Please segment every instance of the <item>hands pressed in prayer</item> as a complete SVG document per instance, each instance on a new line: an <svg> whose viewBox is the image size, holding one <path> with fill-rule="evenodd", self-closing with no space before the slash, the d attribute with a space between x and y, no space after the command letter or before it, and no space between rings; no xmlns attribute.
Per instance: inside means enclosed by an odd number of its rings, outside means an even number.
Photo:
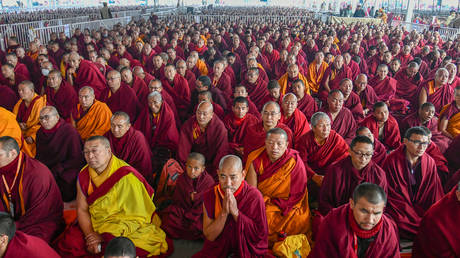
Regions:
<svg viewBox="0 0 460 258"><path fill-rule="evenodd" d="M26 130L27 128L27 127L26 123L22 122L20 123L19 124L19 125L22 130Z"/></svg>
<svg viewBox="0 0 460 258"><path fill-rule="evenodd" d="M30 136L28 137L26 137L25 140L28 144L32 144L34 141L32 137Z"/></svg>
<svg viewBox="0 0 460 258"><path fill-rule="evenodd" d="M232 215L235 220L236 221L238 217L239 211L237 206L237 202L233 194L229 188L226 192L226 196L228 203L229 211L231 215Z"/></svg>
<svg viewBox="0 0 460 258"><path fill-rule="evenodd" d="M222 210L222 214L223 216L227 216L230 212L230 203L229 196L228 194L229 190L227 190L223 200L222 206L223 204Z"/></svg>
<svg viewBox="0 0 460 258"><path fill-rule="evenodd" d="M89 234L85 237L87 248L87 249L90 253L95 254L100 253L101 251L99 247L99 246L103 241L103 240L102 236L95 232Z"/></svg>

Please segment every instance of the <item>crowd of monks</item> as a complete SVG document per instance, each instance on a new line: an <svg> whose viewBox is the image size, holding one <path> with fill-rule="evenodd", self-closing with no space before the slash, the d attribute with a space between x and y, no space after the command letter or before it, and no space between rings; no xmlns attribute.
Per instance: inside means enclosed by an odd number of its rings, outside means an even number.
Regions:
<svg viewBox="0 0 460 258"><path fill-rule="evenodd" d="M0 254L10 257L101 257L111 239L122 236L133 241L138 257L167 257L174 252L173 239L204 240L203 248L193 257L257 257L290 256L301 251L310 257L399 257L402 249L409 246L413 257L460 257L460 76L460 37L445 40L435 31L420 33L386 25L326 24L316 19L304 23L190 23L152 18L109 29L89 31L76 30L71 38L54 34L46 46L35 40L25 50L14 36L9 38L7 52L1 52L0 101ZM76 200L76 221L63 221L63 205ZM287 248L288 242L302 245Z"/></svg>

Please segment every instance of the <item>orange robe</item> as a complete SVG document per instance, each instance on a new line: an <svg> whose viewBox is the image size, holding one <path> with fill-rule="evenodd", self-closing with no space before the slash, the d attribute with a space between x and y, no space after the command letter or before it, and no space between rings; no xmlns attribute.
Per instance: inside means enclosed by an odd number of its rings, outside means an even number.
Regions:
<svg viewBox="0 0 460 258"><path fill-rule="evenodd" d="M448 121L447 127L446 131L450 133L454 138L458 135L460 135L460 111L458 107L456 105L455 101L454 101L449 104L443 107L442 111L440 113L440 118L446 118Z"/></svg>
<svg viewBox="0 0 460 258"><path fill-rule="evenodd" d="M16 119L16 115L13 113L2 107L0 107L0 137L5 136L9 136L15 139L19 145L20 148L22 148L22 141L23 143L22 133L18 123Z"/></svg>
<svg viewBox="0 0 460 258"><path fill-rule="evenodd" d="M310 90L317 94L318 91L325 72L328 67L327 63L323 61L318 71L316 65L316 61L313 61L308 67L307 79L309 84Z"/></svg>
<svg viewBox="0 0 460 258"><path fill-rule="evenodd" d="M79 104L77 104L76 111L72 114L72 118L76 125L76 128L80 135L83 141L86 141L89 137L97 135L103 135L110 130L110 120L112 113L109 107L105 103L95 100L93 104L86 113L84 112Z"/></svg>
<svg viewBox="0 0 460 258"><path fill-rule="evenodd" d="M281 91L280 89L281 95L282 96L284 96L286 93L291 92L291 87L289 78L288 73L285 73L278 81L278 82L281 87ZM298 79L302 80L305 86L305 94L311 95L310 94L310 88L309 83L304 75L299 72L298 77Z"/></svg>
<svg viewBox="0 0 460 258"><path fill-rule="evenodd" d="M196 65L199 70L201 74L201 75L205 76L203 75L208 75L208 69L205 62L199 59L196 64Z"/></svg>

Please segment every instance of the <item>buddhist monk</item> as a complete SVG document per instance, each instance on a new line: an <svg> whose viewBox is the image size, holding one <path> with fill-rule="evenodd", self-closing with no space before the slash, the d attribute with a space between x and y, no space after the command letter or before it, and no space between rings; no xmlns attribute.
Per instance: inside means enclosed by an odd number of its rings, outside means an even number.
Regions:
<svg viewBox="0 0 460 258"><path fill-rule="evenodd" d="M254 103L250 98L244 85L237 85L234 90L233 97L234 99L238 97L245 97L248 101L248 112L259 118L261 117L260 113L257 107Z"/></svg>
<svg viewBox="0 0 460 258"><path fill-rule="evenodd" d="M18 122L22 132L23 142L23 151L31 157L35 157L36 153L36 134L39 128L40 128L39 119L40 110L46 105L46 96L40 96L35 93L33 83L30 81L24 81L19 84L18 88L18 92L21 99L17 102L13 109L13 113L16 114L16 119Z"/></svg>
<svg viewBox="0 0 460 258"><path fill-rule="evenodd" d="M341 160L334 163L328 167L321 189L319 205L319 210L324 216L330 212L333 208L337 208L347 203L352 196L354 189L361 183L366 182L373 183L382 187L386 193L387 191L386 173L372 159L374 152L374 144L371 139L365 136L356 136L351 142L349 150L349 156Z"/></svg>
<svg viewBox="0 0 460 258"><path fill-rule="evenodd" d="M103 258L117 258L121 257L126 258L137 258L136 252L136 248L134 244L129 238L123 237L119 236L121 237L116 237L109 241L109 242L106 247Z"/></svg>
<svg viewBox="0 0 460 258"><path fill-rule="evenodd" d="M328 68L328 64L324 61L324 53L321 51L317 52L316 51L315 57L313 62L309 64L308 68L307 79L312 93L317 93L320 87L321 83L322 80L326 70Z"/></svg>
<svg viewBox="0 0 460 258"><path fill-rule="evenodd" d="M440 113L439 130L443 135L451 139L455 138L458 135L460 135L460 86L456 86L454 93L454 101L444 106Z"/></svg>
<svg viewBox="0 0 460 258"><path fill-rule="evenodd" d="M265 97L269 94L267 88L267 82L262 79L259 73L259 69L257 68L249 68L247 74L247 78L244 79L242 83L246 88L247 91L250 98L256 105L256 106L260 106L263 105L262 102Z"/></svg>
<svg viewBox="0 0 460 258"><path fill-rule="evenodd" d="M449 72L444 68L439 68L436 72L434 80L428 80L423 83L419 86L418 105L421 106L424 102L429 102L435 105L436 111L436 115L438 115L444 106L448 104L453 101L454 95L453 90L448 84Z"/></svg>
<svg viewBox="0 0 460 258"><path fill-rule="evenodd" d="M53 106L58 110L59 114L65 121L69 122L72 111L78 103L78 97L76 92L74 88L63 79L61 74L59 70L54 70L49 73L47 80L47 86L45 89L47 104Z"/></svg>
<svg viewBox="0 0 460 258"><path fill-rule="evenodd" d="M296 94L298 104L297 108L305 115L308 120L310 120L312 115L318 111L318 106L314 98L308 94L305 93L305 85L303 81L301 80L296 80L292 85L292 93Z"/></svg>
<svg viewBox="0 0 460 258"><path fill-rule="evenodd" d="M199 153L193 152L189 154L185 167L186 172L178 177L174 192L172 199L172 204L168 206L164 212L165 216L162 222L162 228L171 238L178 239L198 240L203 238L203 194L215 185L215 181L205 170L205 157Z"/></svg>
<svg viewBox="0 0 460 258"><path fill-rule="evenodd" d="M306 94L310 94L310 88L309 84L307 80L303 74L299 72L299 67L295 64L290 64L287 69L287 71L278 81L281 87L281 95L284 95L283 96L287 93L292 91L292 85L295 81L299 79L304 83L305 87L305 92Z"/></svg>
<svg viewBox="0 0 460 258"><path fill-rule="evenodd" d="M442 197L443 193L441 182L438 176L435 162L425 151L429 143L427 132L419 127L414 127L406 131L404 138L404 144L387 156L383 168L387 175L388 187L388 206L386 211L393 219L398 227L400 237L404 239L413 240L418 230L419 224L425 212L436 202Z"/></svg>
<svg viewBox="0 0 460 258"><path fill-rule="evenodd" d="M387 202L387 197L383 188L375 184L369 183L362 183L355 188L348 204L345 204L331 211L320 225L319 233L313 249L308 257L369 257L400 257L398 238L397 232L394 227L394 223L391 218L384 214L384 210Z"/></svg>
<svg viewBox="0 0 460 258"><path fill-rule="evenodd" d="M40 121L41 127L37 133L37 152L36 159L40 161L48 167L52 173L61 192L63 201L68 202L74 200L76 196L76 189L75 184L78 173L84 165L84 161L82 153L82 142L80 136L75 128L70 124L65 122L59 115L56 108L52 106L45 106L40 112Z"/></svg>
<svg viewBox="0 0 460 258"><path fill-rule="evenodd" d="M376 102L373 107L373 113L367 116L359 125L367 127L373 133L374 137L384 144L388 150L393 150L397 148L401 145L401 139L400 132L398 124L396 120L393 116L389 114L388 105L384 102Z"/></svg>
<svg viewBox="0 0 460 258"><path fill-rule="evenodd" d="M269 94L260 102L258 103L263 104L257 108L260 109L264 106L262 105L270 101L276 102L281 105L283 95L281 93L281 87L278 81L274 80L270 80L267 85L267 89Z"/></svg>
<svg viewBox="0 0 460 258"><path fill-rule="evenodd" d="M330 91L328 95L327 101L327 105L323 108L322 107L322 112L326 113L330 117L332 122L331 129L340 135L349 144L355 135L355 131L357 128L357 124L350 110L343 106L344 100L343 93L339 89L335 89Z"/></svg>
<svg viewBox="0 0 460 258"><path fill-rule="evenodd" d="M166 241L165 233L159 227L161 223L160 218L155 213L156 208L152 200L154 191L141 175L135 169L125 162L112 154L109 141L104 136L92 136L84 143L84 155L88 165L83 168L78 176L77 191L77 222L67 230L57 244L57 250L62 257L76 256L87 256L104 252L105 247L112 238L122 235L131 239L136 247L137 254L141 256L167 254L168 248L172 248ZM136 200L136 205L131 204Z"/></svg>
<svg viewBox="0 0 460 258"><path fill-rule="evenodd" d="M1 71L3 78L0 78L1 79L0 83L9 87L18 95L18 85L23 81L27 80L27 78L19 74L15 74L14 69L14 68L11 64L7 63L6 63L1 66Z"/></svg>
<svg viewBox="0 0 460 258"><path fill-rule="evenodd" d="M217 103L213 101L213 99L211 91L207 90L209 91L202 91L198 93L196 103L200 103L204 101L206 102L210 102L213 106L213 108L214 112L219 119L223 120L224 116L225 116L225 112L222 106ZM197 106L195 106L193 110L196 111Z"/></svg>
<svg viewBox="0 0 460 258"><path fill-rule="evenodd" d="M113 70L107 73L107 86L109 87L102 92L102 99L107 105L110 109L112 113L120 111L127 113L132 121L136 120L140 107L141 106L136 95L135 91L128 85L122 82L121 75L117 70Z"/></svg>
<svg viewBox="0 0 460 258"><path fill-rule="evenodd" d="M354 91L353 93L353 81L347 78L346 78L341 81L339 85L339 89L342 93L344 97L344 107L348 108L351 111L354 118L356 122L359 122L364 119L364 113L360 98Z"/></svg>
<svg viewBox="0 0 460 258"><path fill-rule="evenodd" d="M103 75L97 67L97 66L90 61L84 60L77 52L72 52L69 57L69 67L66 72L67 77L67 81L78 91L85 86L89 86L93 88L96 99L100 100L102 91L107 87L106 81Z"/></svg>
<svg viewBox="0 0 460 258"><path fill-rule="evenodd" d="M325 101L329 92L334 89L338 89L340 81L346 78L352 79L352 73L350 68L346 65L344 65L344 61L343 56L339 55L335 57L332 65L327 68L324 74L322 79L320 88L318 92L319 99Z"/></svg>
<svg viewBox="0 0 460 258"><path fill-rule="evenodd" d="M165 79L161 80L164 91L165 90L170 94L173 99L179 115L182 121L186 119L187 113L187 109L190 104L191 95L189 86L187 80L183 77L177 73L175 66L168 64L165 68Z"/></svg>
<svg viewBox="0 0 460 258"><path fill-rule="evenodd" d="M15 74L19 74L20 76L25 78L28 80L32 79L31 78L29 71L25 64L20 63L15 53L9 53L5 55L6 63L7 63L11 64L14 68L14 72Z"/></svg>
<svg viewBox="0 0 460 258"><path fill-rule="evenodd" d="M282 102L282 112L280 122L286 125L292 130L294 142L296 142L299 138L310 130L310 126L305 115L296 107L298 106L297 97L293 93L289 93L284 96Z"/></svg>
<svg viewBox="0 0 460 258"><path fill-rule="evenodd" d="M183 164L185 164L189 153L193 151L201 153L206 157L206 165L208 173L215 179L217 179L217 175L216 170L218 166L217 162L229 151L228 142L228 132L221 120L214 114L213 110L212 103L208 102L201 102L196 110L196 114L187 120L182 126L180 131L179 144L177 152L177 159Z"/></svg>
<svg viewBox="0 0 460 258"><path fill-rule="evenodd" d="M389 76L388 75L388 66L385 64L380 64L377 69L377 72L375 76L369 80L369 84L374 90L377 96L379 101L387 102L392 99L393 99L396 92L396 87L397 81Z"/></svg>
<svg viewBox="0 0 460 258"><path fill-rule="evenodd" d="M308 203L307 178L304 164L298 152L292 149L288 148L288 137L286 132L280 128L273 128L268 131L265 142L265 146L255 150L249 154L246 166L248 184L258 188L264 197L268 224L269 241L271 245L278 240L278 234L286 233L287 236L301 234L310 235L310 211Z"/></svg>
<svg viewBox="0 0 460 258"><path fill-rule="evenodd" d="M110 143L113 154L129 164L134 168L150 183L153 181L152 154L148 143L145 137L142 133L131 126L130 118L128 114L119 110L113 114L110 121L111 125L110 130L105 135Z"/></svg>
<svg viewBox="0 0 460 258"><path fill-rule="evenodd" d="M148 83L144 82L144 80L134 75L132 71L128 68L124 68L120 70L121 77L123 82L129 86L134 92L140 104L145 104L147 100L147 96L149 92L148 87L147 88ZM143 76L147 77L146 75Z"/></svg>
<svg viewBox="0 0 460 258"><path fill-rule="evenodd" d="M417 91L419 86L423 80L423 78L419 72L419 66L416 62L412 61L408 65L407 67L402 69L395 74L394 78L397 82L396 87L396 92L395 94L397 98L401 98L406 100L412 103L416 103Z"/></svg>
<svg viewBox="0 0 460 258"><path fill-rule="evenodd" d="M149 90L149 94L155 91L160 93L162 95L162 99L167 103L173 112L177 122L180 124L180 120L179 119L177 110L174 99L173 98L167 91L163 89L162 82L158 79L153 79L149 84L148 86ZM143 104L141 101L141 103L143 107L144 108L149 105L147 104L149 103ZM148 102L148 97L147 100Z"/></svg>
<svg viewBox="0 0 460 258"><path fill-rule="evenodd" d="M232 94L232 90L231 81L227 74L225 72L224 74L225 66L224 61L218 60L216 61L215 61L213 65L213 69L212 73L209 74L209 78L210 78L212 82L212 86L215 87L219 88L225 95L229 99Z"/></svg>
<svg viewBox="0 0 460 258"><path fill-rule="evenodd" d="M369 112L373 109L373 105L377 102L378 102L378 98L375 92L372 87L367 84L368 83L367 76L366 74L359 74L354 82L355 87L354 91L359 97L363 108L364 116L367 116Z"/></svg>
<svg viewBox="0 0 460 258"><path fill-rule="evenodd" d="M0 173L3 179L0 187L3 200L0 205L0 210L8 213L14 219L17 229L27 234L41 238L46 242L50 242L56 235L61 228L63 205L59 189L49 169L40 162L26 155L20 151L17 142L12 138L8 136L4 136L0 138Z"/></svg>
<svg viewBox="0 0 460 258"><path fill-rule="evenodd" d="M369 129L369 128L362 126L363 127L359 127L356 131L356 136L365 136L369 138L373 142L374 148L372 159L373 162L381 167L382 167L385 160L387 156L387 150L385 146L377 139L376 139L372 133Z"/></svg>
<svg viewBox="0 0 460 258"><path fill-rule="evenodd" d="M42 239L32 235L26 234L18 230L16 226L14 221L8 213L4 212L0 212L0 232L1 236L0 240L2 243L0 250L0 256L6 258L29 257L42 257L59 258L60 256Z"/></svg>
<svg viewBox="0 0 460 258"><path fill-rule="evenodd" d="M93 87L85 86L79 90L79 102L73 112L71 116L71 123L75 126L81 137L83 141L86 141L89 137L97 135L104 135L110 128L110 120L112 113L109 108L106 104L95 99L94 91Z"/></svg>
<svg viewBox="0 0 460 258"><path fill-rule="evenodd" d="M18 122L17 122L15 114L1 107L0 108L0 137L5 136L9 136L15 139L21 150L23 143L22 132Z"/></svg>
<svg viewBox="0 0 460 258"><path fill-rule="evenodd" d="M419 229L414 242L413 253L413 258L422 257L456 257L460 256L460 252L458 243L460 243L460 237L458 233L460 229L459 224L457 219L460 214L460 180L451 191L427 211L420 223Z"/></svg>
<svg viewBox="0 0 460 258"><path fill-rule="evenodd" d="M226 257L234 255L241 257L262 257L268 253L268 230L265 205L261 192L256 188L248 184L244 179L246 175L241 159L236 156L228 155L220 159L218 172L219 184L210 189L203 194L203 233L205 237L205 242L202 250L192 257Z"/></svg>

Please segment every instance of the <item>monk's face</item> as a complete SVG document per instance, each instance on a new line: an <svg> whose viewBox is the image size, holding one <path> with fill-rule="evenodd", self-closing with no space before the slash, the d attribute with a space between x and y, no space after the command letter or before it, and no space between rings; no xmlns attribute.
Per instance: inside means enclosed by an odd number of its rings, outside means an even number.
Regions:
<svg viewBox="0 0 460 258"><path fill-rule="evenodd" d="M10 78L14 76L14 70L11 68L5 65L1 67L2 75L6 78Z"/></svg>
<svg viewBox="0 0 460 258"><path fill-rule="evenodd" d="M113 71L115 72L109 72L107 76L107 82L108 86L112 92L115 92L120 88L121 84L121 75L117 72Z"/></svg>
<svg viewBox="0 0 460 258"><path fill-rule="evenodd" d="M435 83L438 85L443 85L447 83L449 78L449 73L446 71L440 71L442 72L437 72L435 78Z"/></svg>
<svg viewBox="0 0 460 258"><path fill-rule="evenodd" d="M18 155L18 154L16 151L16 150L5 151L1 142L0 144L0 168L1 168L11 163Z"/></svg>
<svg viewBox="0 0 460 258"><path fill-rule="evenodd" d="M53 72L48 75L47 82L47 86L51 87L49 88L57 89L59 88L62 81L62 79L58 74Z"/></svg>
<svg viewBox="0 0 460 258"><path fill-rule="evenodd" d="M148 87L149 89L149 93L156 91L161 93L162 91L162 87L161 82L155 81L151 81L153 82L149 83Z"/></svg>
<svg viewBox="0 0 460 258"><path fill-rule="evenodd" d="M248 111L248 105L246 103L242 102L236 102L232 107L233 115L234 113L235 117L240 118L238 119L244 118Z"/></svg>
<svg viewBox="0 0 460 258"><path fill-rule="evenodd" d="M299 74L299 69L297 65L290 65L287 72L290 79L291 78L296 78Z"/></svg>
<svg viewBox="0 0 460 258"><path fill-rule="evenodd" d="M292 92L296 95L298 99L302 99L304 97L305 93L305 86L300 82L296 82L291 86Z"/></svg>
<svg viewBox="0 0 460 258"><path fill-rule="evenodd" d="M377 204L370 203L365 197L361 197L355 204L352 199L350 202L350 207L353 213L353 217L361 229L366 230L370 230L374 228L380 220L382 216L385 205L383 201Z"/></svg>
<svg viewBox="0 0 460 258"><path fill-rule="evenodd" d="M337 56L334 60L334 62L333 63L335 68L337 69L341 69L343 67L344 61L342 56Z"/></svg>
<svg viewBox="0 0 460 258"><path fill-rule="evenodd" d="M369 138L369 140L370 138L373 143L374 141L374 136L371 131L367 128L362 129L361 131L357 132L357 136L365 136Z"/></svg>
<svg viewBox="0 0 460 258"><path fill-rule="evenodd" d="M323 140L327 139L330 133L331 127L331 123L329 119L323 118L318 121L318 123L314 126L312 126L312 130L314 134L315 138L320 139L318 140Z"/></svg>
<svg viewBox="0 0 460 258"><path fill-rule="evenodd" d="M284 134L273 134L273 133L268 135L265 141L265 145L268 157L272 162L278 160L285 152L288 146L288 140Z"/></svg>
<svg viewBox="0 0 460 258"><path fill-rule="evenodd" d="M174 67L172 66L168 66L167 68L166 66L165 72L165 76L169 81L173 81L176 74L176 71Z"/></svg>
<svg viewBox="0 0 460 258"><path fill-rule="evenodd" d="M110 146L105 146L101 140L94 140L85 142L83 152L85 159L88 164L90 168L94 169L98 173L102 173L109 163L112 155L111 151Z"/></svg>
<svg viewBox="0 0 460 258"><path fill-rule="evenodd" d="M17 57L12 55L8 55L6 58L6 62L14 66L15 68L16 66L18 62L18 61Z"/></svg>
<svg viewBox="0 0 460 258"><path fill-rule="evenodd" d="M318 52L315 56L315 60L316 64L322 64L322 63L324 59L324 54L322 52Z"/></svg>
<svg viewBox="0 0 460 258"><path fill-rule="evenodd" d="M150 109L153 114L158 114L160 112L163 101L162 100L159 96L148 97L148 105Z"/></svg>
<svg viewBox="0 0 460 258"><path fill-rule="evenodd" d="M456 65L455 65L451 63L449 64L445 67L448 70L449 74L449 80L453 79L457 74L457 69Z"/></svg>
<svg viewBox="0 0 460 258"><path fill-rule="evenodd" d="M120 62L120 66L123 67L130 67L130 62L129 60L125 58L121 58L119 64Z"/></svg>
<svg viewBox="0 0 460 258"><path fill-rule="evenodd" d="M222 169L219 169L218 172L219 183L224 191L225 192L229 190L233 194L241 185L244 179L246 174L245 170L243 170L239 167L234 164L228 164L228 162L222 166Z"/></svg>
<svg viewBox="0 0 460 258"><path fill-rule="evenodd" d="M377 71L377 77L378 75L380 80L381 80L385 79L388 74L388 68L386 67L380 67Z"/></svg>
<svg viewBox="0 0 460 258"><path fill-rule="evenodd" d="M392 70L393 71L395 72L399 71L401 65L399 61L395 60L393 60L390 65Z"/></svg>
<svg viewBox="0 0 460 258"><path fill-rule="evenodd" d="M416 67L408 67L406 70L407 76L410 78L414 77L417 73L418 72L418 68Z"/></svg>
<svg viewBox="0 0 460 258"><path fill-rule="evenodd" d="M262 119L264 126L264 127L273 128L277 125L281 117L280 111L275 104L268 104L262 112Z"/></svg>
<svg viewBox="0 0 460 258"><path fill-rule="evenodd" d="M348 97L351 93L353 88L352 82L348 80L344 81L339 85L339 87L340 91L342 92L344 96Z"/></svg>
<svg viewBox="0 0 460 258"><path fill-rule="evenodd" d="M365 76L359 75L355 81L355 85L357 93L358 92L360 92L366 89L368 81L367 82L367 77Z"/></svg>
<svg viewBox="0 0 460 258"><path fill-rule="evenodd" d="M278 99L280 96L280 88L278 87L276 87L269 90L269 92L270 96L274 98L274 99Z"/></svg>
<svg viewBox="0 0 460 258"><path fill-rule="evenodd" d="M234 91L234 96L235 98L240 96L245 97L249 96L248 95L248 94L245 87L236 87Z"/></svg>
<svg viewBox="0 0 460 258"><path fill-rule="evenodd" d="M77 54L74 53L69 56L69 63L70 67L75 68L73 69L78 69L81 61L81 57Z"/></svg>
<svg viewBox="0 0 460 258"><path fill-rule="evenodd" d="M129 84L131 84L133 80L133 76L132 72L128 70L124 70L121 74L121 80L126 83Z"/></svg>
<svg viewBox="0 0 460 258"><path fill-rule="evenodd" d="M252 84L255 84L256 83L259 76L258 72L251 70L252 71L248 71L247 76L248 82Z"/></svg>
<svg viewBox="0 0 460 258"><path fill-rule="evenodd" d="M92 106L94 102L95 98L94 94L89 90L85 89L84 89L79 92L79 102L81 106L84 110L86 110Z"/></svg>
<svg viewBox="0 0 460 258"><path fill-rule="evenodd" d="M289 117L293 114L298 105L298 102L296 97L291 94L285 96L282 103L282 107L284 114L284 116Z"/></svg>
<svg viewBox="0 0 460 258"><path fill-rule="evenodd" d="M185 76L187 68L186 64L183 60L182 62L178 62L176 65L176 69L179 74L183 76Z"/></svg>
<svg viewBox="0 0 460 258"><path fill-rule="evenodd" d="M327 101L330 112L334 113L338 112L342 109L344 100L343 95L341 92L336 92L328 96Z"/></svg>
<svg viewBox="0 0 460 258"><path fill-rule="evenodd" d="M212 104L208 102L205 102L200 105L199 106L196 112L196 118L199 126L202 127L206 127L211 120L213 116Z"/></svg>
<svg viewBox="0 0 460 258"><path fill-rule="evenodd" d="M388 120L389 112L387 106L382 106L384 107L380 107L374 110L374 113L373 113L378 123L379 122L383 123L386 122Z"/></svg>
<svg viewBox="0 0 460 258"><path fill-rule="evenodd" d="M26 101L31 101L34 95L34 90L30 88L24 84L19 84L18 89L18 91L20 98Z"/></svg>
<svg viewBox="0 0 460 258"><path fill-rule="evenodd" d="M403 141L406 147L406 151L410 156L415 157L421 157L425 152L429 144L429 137L424 135L414 134L413 134L408 138L410 139L404 138L404 140Z"/></svg>
<svg viewBox="0 0 460 258"><path fill-rule="evenodd" d="M224 64L221 62L217 63L216 63L213 68L214 73L218 75L221 75L223 72L225 68Z"/></svg>
<svg viewBox="0 0 460 258"><path fill-rule="evenodd" d="M419 116L421 120L421 121L425 122L429 121L434 117L435 113L435 108L430 106L426 107L422 109L419 109Z"/></svg>
<svg viewBox="0 0 460 258"><path fill-rule="evenodd" d="M186 162L186 172L189 178L194 179L198 178L202 173L205 169L205 164L201 161L196 159L192 159L188 158Z"/></svg>
<svg viewBox="0 0 460 258"><path fill-rule="evenodd" d="M158 69L162 66L163 62L163 58L162 60L161 56L158 55L153 58L153 63L156 69Z"/></svg>
<svg viewBox="0 0 460 258"><path fill-rule="evenodd" d="M120 138L124 136L129 129L130 129L131 125L126 119L125 117L121 116L114 116L111 120L111 127L110 129L112 133L116 138Z"/></svg>
<svg viewBox="0 0 460 258"><path fill-rule="evenodd" d="M373 154L373 146L367 143L357 142L354 147L349 149L350 157L351 155L352 164L356 169L360 170L367 166L368 164L372 158Z"/></svg>
<svg viewBox="0 0 460 258"><path fill-rule="evenodd" d="M49 108L43 108L40 113L39 120L41 125L44 129L49 130L55 127L59 120L59 118L58 114L53 111L48 109Z"/></svg>

